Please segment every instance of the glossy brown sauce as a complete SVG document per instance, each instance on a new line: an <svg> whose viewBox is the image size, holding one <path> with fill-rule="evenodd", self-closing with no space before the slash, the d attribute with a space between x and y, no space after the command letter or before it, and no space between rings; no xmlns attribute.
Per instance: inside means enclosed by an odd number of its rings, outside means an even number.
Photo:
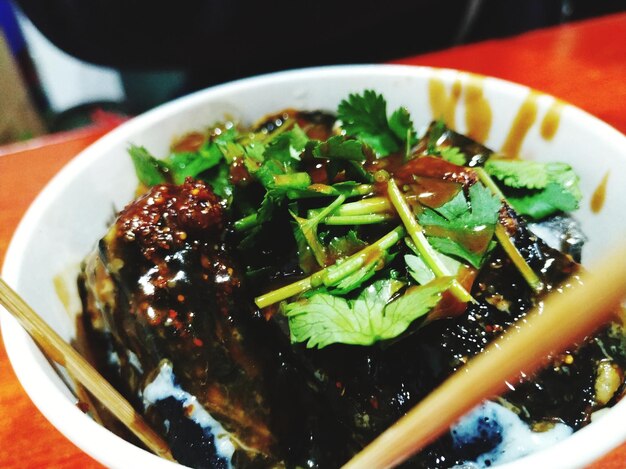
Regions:
<svg viewBox="0 0 626 469"><path fill-rule="evenodd" d="M450 93L446 91L444 82L440 79L434 78L429 79L429 98L433 119L442 119L449 128L455 129L456 115L456 110L462 91L462 84L458 78L453 84Z"/></svg>
<svg viewBox="0 0 626 469"><path fill-rule="evenodd" d="M478 228L472 231L465 231L461 232L437 226L430 226L425 229L426 235L450 239L463 246L471 252L476 254L485 252L493 236L493 230L487 229L487 227Z"/></svg>
<svg viewBox="0 0 626 469"><path fill-rule="evenodd" d="M432 114L432 118L436 120L444 117L444 112L448 98L447 92L445 88L445 85L442 80L433 77L429 81L429 102Z"/></svg>
<svg viewBox="0 0 626 469"><path fill-rule="evenodd" d="M541 123L540 130L541 136L546 140L552 140L557 132L559 127L561 114L563 106L562 102L558 100L555 100L546 113Z"/></svg>
<svg viewBox="0 0 626 469"><path fill-rule="evenodd" d="M415 194L414 199L422 204L432 208L437 208L449 201L462 189L462 185L458 183L450 182L435 178L423 177L415 177L415 184L411 185L412 194ZM412 201L411 197L407 195L407 200Z"/></svg>
<svg viewBox="0 0 626 469"><path fill-rule="evenodd" d="M471 76L465 88L465 118L467 130L466 134L472 139L483 144L488 138L492 123L492 111L488 101L484 96L483 89L483 78L478 76Z"/></svg>
<svg viewBox="0 0 626 469"><path fill-rule="evenodd" d="M63 306L68 313L71 313L70 302L70 295L67 286L63 277L60 273L53 278L53 285L56 293Z"/></svg>
<svg viewBox="0 0 626 469"><path fill-rule="evenodd" d="M199 132L190 132L181 139L174 143L171 147L173 152L193 152L197 151L202 145L206 139L205 135Z"/></svg>
<svg viewBox="0 0 626 469"><path fill-rule="evenodd" d="M606 190L610 172L608 170L604 176L600 183L594 191L592 195L590 203L590 207L593 213L599 213L602 209L604 205L606 197Z"/></svg>
<svg viewBox="0 0 626 469"><path fill-rule="evenodd" d="M465 91L465 122L468 136L476 141L483 142L488 138L492 123L492 110L483 93L483 77L471 75L465 85L458 79L454 82L449 93L446 90L445 83L440 78L430 78L429 83L429 101L433 119L443 119L449 128L455 129L456 117L456 111L461 96Z"/></svg>
<svg viewBox="0 0 626 469"><path fill-rule="evenodd" d="M532 90L526 99L522 104L515 118L504 143L501 149L502 153L510 157L517 157L527 133L536 120L538 111L537 101L538 93Z"/></svg>

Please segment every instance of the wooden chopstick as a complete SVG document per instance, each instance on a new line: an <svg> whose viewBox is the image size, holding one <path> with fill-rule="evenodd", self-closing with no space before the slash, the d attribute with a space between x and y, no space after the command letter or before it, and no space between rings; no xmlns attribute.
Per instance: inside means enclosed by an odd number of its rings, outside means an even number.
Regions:
<svg viewBox="0 0 626 469"><path fill-rule="evenodd" d="M72 347L61 338L4 280L0 278L0 304L13 315L41 348L46 355L55 362L64 367L73 378L83 386L152 451L156 454L168 460L175 461L168 446L147 424L141 416L119 392L109 383Z"/></svg>
<svg viewBox="0 0 626 469"><path fill-rule="evenodd" d="M384 432L345 465L344 469L374 469L392 467L402 462L444 433L458 419L485 399L496 396L506 389L506 381L515 380L523 370L527 376L549 362L548 356L562 351L583 338L611 319L626 294L626 247L611 250L610 256L606 258L590 273L581 274L581 285L572 279L571 290L561 294L552 294L547 297L542 308L533 310L523 322L519 322L454 374L392 426Z"/></svg>

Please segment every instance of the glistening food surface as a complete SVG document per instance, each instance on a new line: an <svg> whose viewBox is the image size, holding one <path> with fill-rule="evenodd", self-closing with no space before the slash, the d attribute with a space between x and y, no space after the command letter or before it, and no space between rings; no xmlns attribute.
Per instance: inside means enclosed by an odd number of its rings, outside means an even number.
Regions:
<svg viewBox="0 0 626 469"><path fill-rule="evenodd" d="M195 466L339 466L534 305L549 291L562 291L575 280L583 238L569 213L580 201L577 176L567 164L529 162L504 157L436 122L419 135L403 107L388 115L384 98L371 90L343 99L335 116L324 112L285 110L247 129L230 122L217 124L204 133L192 133L175 142L167 159L157 160L141 147L130 148L144 194L124 209L85 266L82 278L86 333L103 369L169 440L178 461ZM485 466L514 458L559 440L589 422L591 413L617 401L623 390L624 357L622 328L616 323L571 351L553 359L553 366L535 377L522 377L505 396L480 408L410 462L412 466L447 467L470 461ZM518 134L526 131L527 115L521 112ZM480 93L468 91L467 95L480 102ZM515 142L504 148L515 155ZM532 232L540 232L552 248Z"/></svg>

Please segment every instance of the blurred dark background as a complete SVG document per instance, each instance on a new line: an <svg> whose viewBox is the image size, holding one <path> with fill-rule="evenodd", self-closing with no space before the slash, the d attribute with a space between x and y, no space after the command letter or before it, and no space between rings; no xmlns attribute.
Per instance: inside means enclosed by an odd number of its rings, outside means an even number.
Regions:
<svg viewBox="0 0 626 469"><path fill-rule="evenodd" d="M181 0L177 2L133 0L16 0L23 12L46 37L62 50L86 62L112 67L120 71L126 97L125 103L115 103L123 112L136 113L188 92L231 79L288 68L327 64L378 62L486 39L513 35L529 30L604 14L626 10L626 0L320 0L310 2L287 0Z"/></svg>

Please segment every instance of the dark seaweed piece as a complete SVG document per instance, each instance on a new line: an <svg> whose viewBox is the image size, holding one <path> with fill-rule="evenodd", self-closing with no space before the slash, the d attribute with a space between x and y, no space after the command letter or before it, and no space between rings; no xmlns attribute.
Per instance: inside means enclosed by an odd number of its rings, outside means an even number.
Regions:
<svg viewBox="0 0 626 469"><path fill-rule="evenodd" d="M277 340L267 322L253 311L236 264L232 261L222 239L224 219L220 201L204 183L189 180L181 186L157 185L122 212L94 255L87 261L82 278L83 305L94 334L119 356L120 390L143 411L139 397L163 359L170 360L177 383L243 444L233 456L244 467L266 467L275 465L332 467L348 457L350 445L340 426L282 351L288 345ZM206 466L210 448L204 435L188 422L179 422L176 438L199 447L198 452L187 455L186 462L197 467ZM151 412L156 428L166 428L163 422L173 416ZM162 412L173 412L171 403Z"/></svg>
<svg viewBox="0 0 626 469"><path fill-rule="evenodd" d="M159 419L167 424L163 430L172 453L177 462L187 466L210 469L228 469L228 460L219 457L216 453L214 436L203 431L201 427L187 416L182 402L171 396L155 403L150 411L154 413L158 413Z"/></svg>

